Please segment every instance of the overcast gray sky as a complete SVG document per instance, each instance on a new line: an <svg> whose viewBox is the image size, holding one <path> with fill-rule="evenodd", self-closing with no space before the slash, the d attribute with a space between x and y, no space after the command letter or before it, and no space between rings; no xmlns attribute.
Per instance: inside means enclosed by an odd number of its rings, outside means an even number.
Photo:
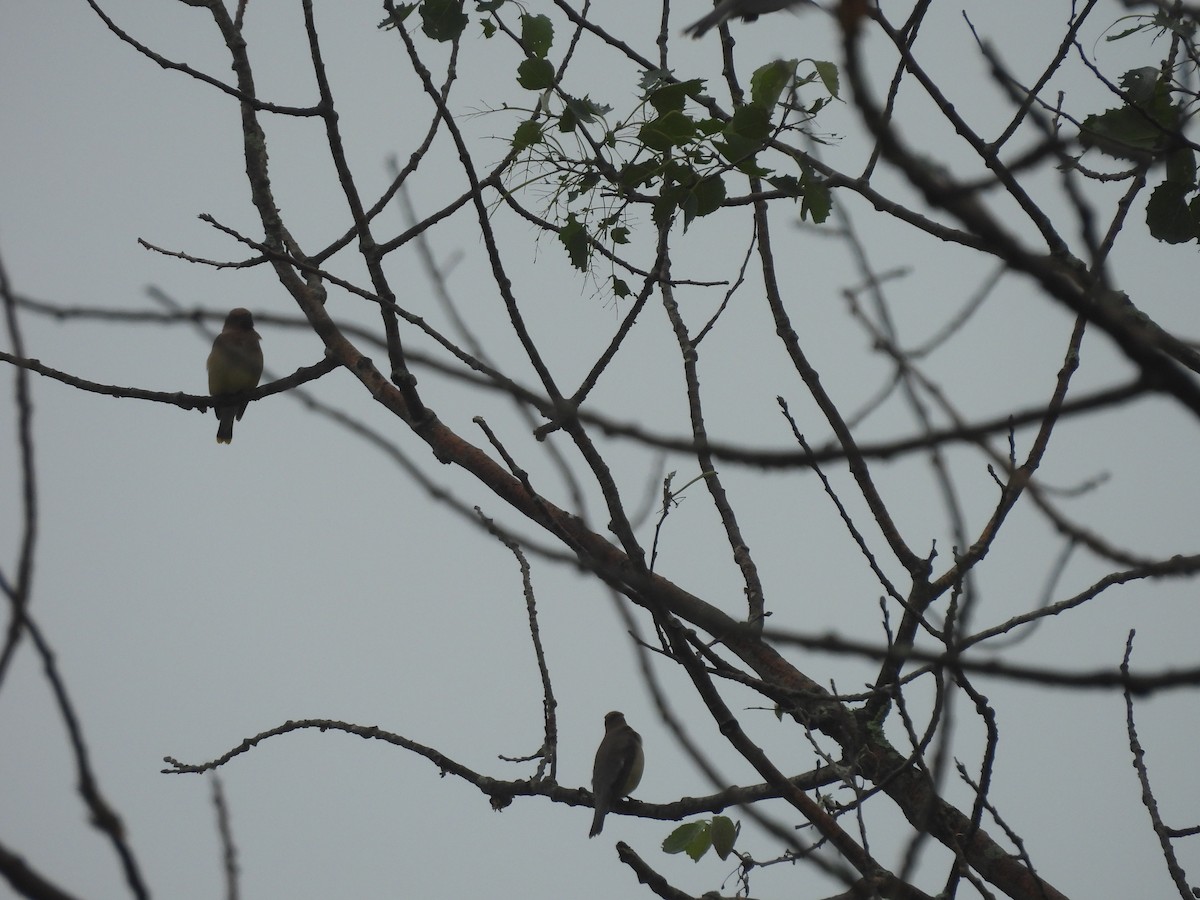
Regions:
<svg viewBox="0 0 1200 900"><path fill-rule="evenodd" d="M215 445L213 416L87 393L33 378L41 527L32 610L53 645L84 725L101 786L121 814L156 897L220 897L220 857L207 778L160 774L163 755L200 763L285 720L318 716L393 730L495 778L528 778L533 765L500 761L533 753L540 743L541 701L519 573L510 552L431 499L381 452L284 394L251 405L229 448ZM0 5L0 257L17 292L63 305L152 311L151 285L189 309L294 315L292 302L266 269L213 269L144 250L137 239L209 259L244 259L244 248L196 218L202 213L258 237L246 184L237 103L210 87L158 67L115 38L82 0ZM649 897L615 858L614 841L625 840L683 890L733 892L730 863L663 856L669 824L611 816L601 838L587 840L590 811L528 797L495 814L479 792L394 746L315 731L271 739L222 768L246 897L412 896ZM1076 694L984 682L1004 732L993 795L1050 882L1074 897L1166 896L1170 889L1129 762L1122 697L1110 692ZM532 577L559 707L561 784L586 786L605 711L618 707L645 736L648 766L637 797L662 802L713 790L657 721L611 598L567 567L536 559ZM1156 400L1062 425L1041 475L1062 488L1110 473L1102 489L1064 502L1073 517L1123 546L1154 556L1196 552L1196 423L1173 402ZM878 588L813 477L723 468L766 582L774 625L879 640ZM82 897L125 896L111 849L86 825L62 728L35 656L25 645L0 692L0 839ZM377 4L316 3L324 50L360 189L372 200L423 135L432 112ZM1072 322L1021 279L1007 277L958 343L928 365L974 418L1046 401ZM1044 623L1015 658L1080 670L1118 664L1128 629L1138 629L1135 669L1195 665L1199 614L1194 585L1139 582L1111 592L1074 617ZM775 345L764 307L748 291L703 345L714 435L746 446L791 447L773 397L784 393L814 444L828 433ZM923 37L926 63L967 115L991 134L1008 113L979 60L962 13L1031 82L1061 38L1066 2L938 2ZM209 339L188 326L51 320L24 315L27 354L85 379L125 386L203 394ZM775 250L807 351L841 404L855 410L883 384L889 370L846 314L840 291L857 277L841 244L780 219ZM578 383L629 306L573 272L558 245L504 210L496 218L526 315L564 385ZM916 234L846 198L879 271L907 267L890 294L907 344L930 337L986 276L991 263ZM298 241L312 251L349 226L318 121L267 118L276 199ZM664 434L688 432L677 359L661 313L640 327L591 400L597 410ZM500 159L518 115L483 111L532 101L512 83L516 52L470 27L459 60L461 80L451 101L481 167ZM736 616L744 613L740 583L705 495L694 486L663 532L659 571ZM455 298L491 354L532 385L492 282L474 218L461 213L430 233ZM1195 334L1195 249L1160 245L1145 236L1139 207L1114 258L1118 283L1163 326ZM1037 606L1060 543L1024 505L984 566L979 628ZM1196 773L1197 696L1174 693L1139 704L1139 723L1169 820L1187 826L1200 806ZM290 106L316 102L298 2L252 0L245 25L261 97ZM228 82L229 60L207 13L182 4L105 0L101 6L143 44ZM417 370L440 418L479 443L471 417L484 415L554 501L570 502L560 480L508 400ZM342 371L309 387L318 400L371 423L467 505L533 533L463 472L441 466ZM837 43L823 17L781 14L734 28L745 73L774 55L837 60ZM926 465L877 467L911 545L950 557L952 538ZM677 270L697 280L731 279L743 252L748 212L695 223L678 245ZM20 535L13 391L0 395L0 546L10 573ZM585 41L574 87L624 114L634 103L637 76ZM760 780L728 750L678 670L662 663L659 676L731 784ZM1082 41L1110 78L1161 58L1147 40L1104 44L1099 29L1124 11L1111 1ZM629 497L671 468L692 479L696 461L604 443ZM462 191L462 176L445 142L410 183L419 212L426 214ZM324 356L314 335L260 324L267 367L278 377ZM966 158L914 97L902 94L899 115L906 136L951 166ZM835 103L821 120L832 164L853 172L867 154L851 110ZM415 251L388 258L403 304L445 327ZM995 504L995 488L978 453L952 453L975 530ZM596 14L653 59L657 6L618 3ZM754 874L754 896L822 896L834 889L808 870L780 867ZM794 753L796 773L815 764L810 745L766 710L743 715L765 747ZM1103 336L1087 338L1079 386L1108 385L1131 370ZM719 42L677 45L671 62L678 77L719 77ZM871 678L872 666L814 654L802 668L849 691ZM1057 87L1086 112L1112 103L1075 62ZM1069 596L1110 569L1079 556L1053 596ZM723 291L697 288L679 294L694 326L715 310ZM895 408L867 421L864 438L910 434L913 427ZM975 771L983 732L967 711L955 754ZM329 309L342 321L376 322L363 302L333 290ZM677 28L705 10L704 0L679 0ZM331 267L365 283L360 264L348 253ZM778 848L748 829L749 849L765 859ZM730 691L736 709L762 705L760 697ZM398 211L379 218L384 235L403 228ZM883 848L892 840L886 815L872 823ZM589 512L603 528L601 497L589 487ZM1196 843L1178 848L1196 872ZM881 54L881 94L892 58ZM646 265L651 245L630 254Z"/></svg>

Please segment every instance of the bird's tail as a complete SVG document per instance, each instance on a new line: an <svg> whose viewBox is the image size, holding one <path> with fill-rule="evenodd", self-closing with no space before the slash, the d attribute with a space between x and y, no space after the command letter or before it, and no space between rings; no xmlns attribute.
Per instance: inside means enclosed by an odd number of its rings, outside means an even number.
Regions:
<svg viewBox="0 0 1200 900"><path fill-rule="evenodd" d="M235 416L235 409L231 408L226 411L224 410L218 412L219 422L219 426L216 439L219 444L230 444L232 440L232 435Z"/></svg>
<svg viewBox="0 0 1200 900"><path fill-rule="evenodd" d="M589 837L594 837L601 833L603 826L605 817L607 813L607 809L598 802L596 806L591 829L589 833Z"/></svg>

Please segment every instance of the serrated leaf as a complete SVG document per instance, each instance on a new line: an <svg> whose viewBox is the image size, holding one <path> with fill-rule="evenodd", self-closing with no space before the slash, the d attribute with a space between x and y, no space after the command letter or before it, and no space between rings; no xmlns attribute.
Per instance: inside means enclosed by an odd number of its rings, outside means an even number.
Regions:
<svg viewBox="0 0 1200 900"><path fill-rule="evenodd" d="M834 63L826 61L819 61L813 60L813 65L826 90L834 98L839 97L840 76L838 68Z"/></svg>
<svg viewBox="0 0 1200 900"><path fill-rule="evenodd" d="M796 198L800 198L803 194L800 180L794 176L774 175L767 179L768 183L785 195ZM781 706L776 704L777 716L781 716Z"/></svg>
<svg viewBox="0 0 1200 900"><path fill-rule="evenodd" d="M719 175L700 179L689 192L682 206L684 214L684 232L694 218L706 216L719 209L727 195L723 179Z"/></svg>
<svg viewBox="0 0 1200 900"><path fill-rule="evenodd" d="M464 0L424 0L420 7L423 33L431 39L440 42L452 41L460 37L470 20L463 11Z"/></svg>
<svg viewBox="0 0 1200 900"><path fill-rule="evenodd" d="M1179 111L1171 101L1166 84L1157 83L1150 98L1135 105L1131 104L1086 117L1081 126L1079 137L1081 145L1088 149L1093 147L1114 158L1137 161L1160 152L1170 144L1179 119ZM1138 94L1142 95L1144 86L1138 86Z"/></svg>
<svg viewBox="0 0 1200 900"><path fill-rule="evenodd" d="M766 178L773 174L773 170L764 167L758 164L756 158L752 157L739 162L735 167L737 171L750 177L762 178Z"/></svg>
<svg viewBox="0 0 1200 900"><path fill-rule="evenodd" d="M798 60L775 60L760 67L751 76L751 98L750 105L769 111L773 109L785 89L792 84L798 64Z"/></svg>
<svg viewBox="0 0 1200 900"><path fill-rule="evenodd" d="M1113 42L1138 33L1144 30L1145 26L1140 24L1115 34L1108 35L1104 38L1106 42Z"/></svg>
<svg viewBox="0 0 1200 900"><path fill-rule="evenodd" d="M678 189L673 189L662 192L653 202L651 208L653 224L658 227L662 227L668 224L678 207L680 196Z"/></svg>
<svg viewBox="0 0 1200 900"><path fill-rule="evenodd" d="M771 113L769 109L755 105L750 105L737 108L723 131L727 135L734 134L750 140L762 141L771 134Z"/></svg>
<svg viewBox="0 0 1200 900"><path fill-rule="evenodd" d="M690 117L679 111L672 111L642 125L639 131L639 139L646 147L659 152L664 152L675 147L684 145L694 139L696 132L695 123Z"/></svg>
<svg viewBox="0 0 1200 900"><path fill-rule="evenodd" d="M1146 218L1148 228L1152 236L1161 241L1174 244L1187 242L1198 237L1197 223L1192 207L1186 201L1186 195L1191 191L1189 187L1165 180L1154 189L1147 203Z"/></svg>
<svg viewBox="0 0 1200 900"><path fill-rule="evenodd" d="M527 15L521 15L521 39L526 52L535 57L540 58L546 57L553 42L554 30L550 18L544 15Z"/></svg>
<svg viewBox="0 0 1200 900"><path fill-rule="evenodd" d="M572 133L578 125L578 119L573 109L567 104L559 116L557 128L561 133Z"/></svg>
<svg viewBox="0 0 1200 900"><path fill-rule="evenodd" d="M685 187L693 185L701 177L685 159L677 156L663 162L662 168L664 180L668 182L672 182Z"/></svg>
<svg viewBox="0 0 1200 900"><path fill-rule="evenodd" d="M586 230L573 213L568 215L567 223L560 228L558 235L559 240L567 251L568 255L573 266L582 271L587 271L591 249Z"/></svg>
<svg viewBox="0 0 1200 900"><path fill-rule="evenodd" d="M801 180L801 187L803 194L803 198L801 206L801 219L811 219L814 223L821 224L827 220L832 208L832 195L827 182L809 173L805 173Z"/></svg>
<svg viewBox="0 0 1200 900"><path fill-rule="evenodd" d="M712 141L712 146L732 165L739 166L745 162L752 161L755 155L762 149L763 145L761 141L748 139L733 133L724 135L722 139Z"/></svg>
<svg viewBox="0 0 1200 900"><path fill-rule="evenodd" d="M1153 99L1159 84L1159 69L1149 66L1126 71L1119 81L1130 103L1134 105L1141 105Z"/></svg>
<svg viewBox="0 0 1200 900"><path fill-rule="evenodd" d="M1178 184L1196 186L1196 165L1194 151L1189 147L1181 147L1171 151L1166 158L1166 179Z"/></svg>
<svg viewBox="0 0 1200 900"><path fill-rule="evenodd" d="M598 172L593 171L584 175L574 182L574 187L568 191L567 198L569 202L573 202L580 197L592 191L599 182L601 177Z"/></svg>
<svg viewBox="0 0 1200 900"><path fill-rule="evenodd" d="M622 167L619 173L619 183L625 187L633 189L650 185L661 172L662 165L660 160L654 158L638 163L631 163Z"/></svg>
<svg viewBox="0 0 1200 900"><path fill-rule="evenodd" d="M611 106L599 104L593 101L587 96L580 98L568 96L565 101L566 106L576 121L590 123L595 121L600 116L605 114L611 110Z"/></svg>
<svg viewBox="0 0 1200 900"><path fill-rule="evenodd" d="M670 83L656 87L647 97L648 102L660 115L673 111L683 111L687 99L698 91L703 84L699 79L685 82Z"/></svg>
<svg viewBox="0 0 1200 900"><path fill-rule="evenodd" d="M672 79L672 75L671 70L660 68L651 69L645 70L639 80L638 85L642 97L644 98L661 85L671 83Z"/></svg>
<svg viewBox="0 0 1200 900"><path fill-rule="evenodd" d="M519 153L533 146L542 142L544 135L542 127L538 122L528 120L519 124L513 135L512 148Z"/></svg>
<svg viewBox="0 0 1200 900"><path fill-rule="evenodd" d="M378 27L384 30L391 29L396 27L410 16L412 12L416 10L418 3L401 3L390 13L388 18L382 21Z"/></svg>
<svg viewBox="0 0 1200 900"><path fill-rule="evenodd" d="M552 86L554 82L554 67L548 60L537 58L527 58L518 65L518 84L528 90L544 90Z"/></svg>

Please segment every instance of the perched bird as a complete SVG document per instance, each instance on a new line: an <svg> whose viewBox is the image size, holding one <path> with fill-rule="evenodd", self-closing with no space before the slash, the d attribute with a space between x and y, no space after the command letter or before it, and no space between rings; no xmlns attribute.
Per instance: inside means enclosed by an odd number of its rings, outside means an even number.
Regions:
<svg viewBox="0 0 1200 900"><path fill-rule="evenodd" d="M595 799L595 811L589 837L594 837L602 831L604 819L614 802L629 795L638 785L643 774L644 760L641 736L627 724L622 712L612 711L605 715L605 734L596 753L593 771L592 788Z"/></svg>
<svg viewBox="0 0 1200 900"><path fill-rule="evenodd" d="M258 385L263 369L263 357L260 344L260 336L255 330L251 312L243 308L235 308L227 315L222 331L215 339L207 361L209 393L216 399L253 390ZM219 421L217 443L231 444L234 420L240 420L247 406L247 401L231 403L216 402L214 409Z"/></svg>
<svg viewBox="0 0 1200 900"><path fill-rule="evenodd" d="M805 4L811 4L812 0L721 0L712 11L685 29L684 33L698 39L711 29L734 17L740 17L746 21L754 21L759 15Z"/></svg>

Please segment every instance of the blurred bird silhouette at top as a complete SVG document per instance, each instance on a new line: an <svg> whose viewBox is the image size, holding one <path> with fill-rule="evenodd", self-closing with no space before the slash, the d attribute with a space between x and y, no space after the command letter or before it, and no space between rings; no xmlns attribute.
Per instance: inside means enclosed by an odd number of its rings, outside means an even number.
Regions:
<svg viewBox="0 0 1200 900"><path fill-rule="evenodd" d="M712 11L685 29L684 33L698 39L715 27L734 17L740 17L745 21L753 21L760 15L802 5L812 5L812 0L722 0Z"/></svg>

